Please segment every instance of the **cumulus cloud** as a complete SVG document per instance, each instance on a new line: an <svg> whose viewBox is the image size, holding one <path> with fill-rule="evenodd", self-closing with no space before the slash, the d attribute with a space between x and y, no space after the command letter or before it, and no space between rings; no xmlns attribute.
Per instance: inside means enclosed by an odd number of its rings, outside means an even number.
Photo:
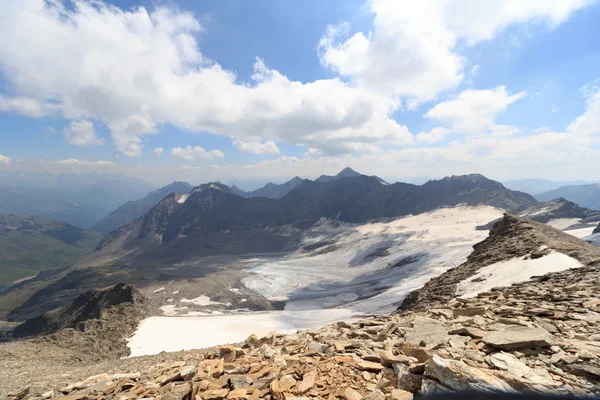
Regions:
<svg viewBox="0 0 600 400"><path fill-rule="evenodd" d="M543 0L484 2L477 0L418 1L402 0L370 0L367 5L374 16L373 30L369 32L357 32L349 36L349 25L345 23L335 26L330 26L318 46L321 64L344 76L353 79L359 86L373 88L383 93L407 98L409 107L413 107L424 101L433 99L442 91L455 88L464 78L465 59L458 50L460 44L472 46L482 41L491 39L510 25L529 21L544 22L552 26L558 25L569 17L573 12L594 2L590 0L558 1L550 2Z"/></svg>
<svg viewBox="0 0 600 400"><path fill-rule="evenodd" d="M207 151L200 146L193 146L189 145L184 148L179 147L171 149L171 155L176 158L189 161L196 159L203 160L210 160L216 158L224 158L224 153L220 150L216 149L211 151Z"/></svg>
<svg viewBox="0 0 600 400"><path fill-rule="evenodd" d="M428 132L422 132L417 135L416 136L417 141L421 143L426 143L431 144L436 143L444 139L450 131L448 129L440 127L436 127Z"/></svg>
<svg viewBox="0 0 600 400"><path fill-rule="evenodd" d="M116 149L129 156L140 155L144 135L157 133L159 124L168 124L193 132L209 132L248 142L280 141L317 148L327 153L342 153L365 144L372 146L381 144L404 145L412 142L410 131L389 117L400 106L396 99L365 87L356 87L336 78L304 83L291 80L279 72L268 68L264 60L256 59L252 82L239 83L235 73L204 57L194 35L201 34L202 27L193 14L164 6L149 11L142 7L126 10L98 1L73 0L67 7L63 1L23 0L0 10L0 36L12 38L0 44L0 63L4 77L14 88L15 97L4 97L2 109L38 116L57 113L69 119L93 119L107 123ZM11 104L19 101L27 103L20 107Z"/></svg>
<svg viewBox="0 0 600 400"><path fill-rule="evenodd" d="M91 121L83 120L78 121L72 121L68 127L64 128L63 135L66 141L71 144L77 146L85 146L92 145L99 146L104 144L104 139L98 137L95 131L93 123Z"/></svg>
<svg viewBox="0 0 600 400"><path fill-rule="evenodd" d="M236 140L232 143L236 149L241 152L245 152L249 153L262 155L269 154L279 154L280 150L276 144L276 143L272 141L268 141L264 143L256 142L246 142L242 140Z"/></svg>
<svg viewBox="0 0 600 400"><path fill-rule="evenodd" d="M157 147L159 148L155 148L153 152L155 157L158 159L161 158L162 154L164 153L164 149L161 147Z"/></svg>
<svg viewBox="0 0 600 400"><path fill-rule="evenodd" d="M499 86L494 89L488 90L466 90L461 93L454 99L439 103L425 113L425 117L436 121L448 126L454 131L463 134L480 134L491 131L501 132L501 128L495 124L497 117L505 111L509 105L524 97L526 93L522 92L509 96L505 86ZM506 134L506 127L503 128L504 134Z"/></svg>
<svg viewBox="0 0 600 400"><path fill-rule="evenodd" d="M5 156L1 154L0 155L0 165L10 165L12 160L11 159L10 157Z"/></svg>

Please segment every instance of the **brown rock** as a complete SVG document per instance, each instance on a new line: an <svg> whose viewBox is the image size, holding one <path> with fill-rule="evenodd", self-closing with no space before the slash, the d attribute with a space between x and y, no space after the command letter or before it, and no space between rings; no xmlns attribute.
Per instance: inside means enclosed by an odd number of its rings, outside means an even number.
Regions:
<svg viewBox="0 0 600 400"><path fill-rule="evenodd" d="M463 326L461 327L460 327L450 331L450 335L451 334L463 336L468 336L474 338L482 338L485 334L486 333L482 330L474 327Z"/></svg>
<svg viewBox="0 0 600 400"><path fill-rule="evenodd" d="M349 387L348 387L343 391L342 396L347 400L361 400L363 397L360 393L353 389Z"/></svg>
<svg viewBox="0 0 600 400"><path fill-rule="evenodd" d="M298 383L296 391L297 392L301 394L306 392L314 387L317 375L317 371L316 370L312 370L303 375L303 379L302 381Z"/></svg>
<svg viewBox="0 0 600 400"><path fill-rule="evenodd" d="M409 371L409 367L402 364L394 364L394 371L397 377L397 388L402 389L408 391L412 393L419 393L422 383L423 378L422 375L413 374Z"/></svg>
<svg viewBox="0 0 600 400"><path fill-rule="evenodd" d="M412 400L414 396L413 395L413 394L407 391L399 389L393 389L391 393L391 399L394 400Z"/></svg>
<svg viewBox="0 0 600 400"><path fill-rule="evenodd" d="M230 345L225 345L227 346L221 346L219 349L219 357L223 359L224 359L225 362L233 362L236 358L236 351L235 347Z"/></svg>
<svg viewBox="0 0 600 400"><path fill-rule="evenodd" d="M212 390L206 391L200 394L203 400L221 400L227 398L229 391L228 389L220 389L218 390Z"/></svg>
<svg viewBox="0 0 600 400"><path fill-rule="evenodd" d="M406 356L402 354L398 355L393 355L391 351L385 350L380 350L378 353L380 357L381 362L384 366L389 367L393 366L393 364L397 363L410 364L410 359Z"/></svg>
<svg viewBox="0 0 600 400"><path fill-rule="evenodd" d="M239 388L241 389L235 389L229 392L228 396L227 394L227 399L246 399L248 398L247 394L247 390L243 388Z"/></svg>
<svg viewBox="0 0 600 400"><path fill-rule="evenodd" d="M384 366L379 363L370 361L360 360L357 365L360 370L367 371L373 371L378 372L385 368L384 367Z"/></svg>

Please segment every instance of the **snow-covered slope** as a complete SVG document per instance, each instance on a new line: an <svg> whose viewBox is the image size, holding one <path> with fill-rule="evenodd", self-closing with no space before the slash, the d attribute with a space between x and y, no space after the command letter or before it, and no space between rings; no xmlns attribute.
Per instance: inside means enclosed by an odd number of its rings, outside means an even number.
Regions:
<svg viewBox="0 0 600 400"><path fill-rule="evenodd" d="M299 250L284 257L258 260L248 265L249 276L242 281L246 288L272 299L286 300L285 311L252 312L239 312L227 315L200 315L151 317L143 322L129 344L133 355L153 354L166 350L170 351L211 346L225 342L240 342L251 334L272 331L287 332L321 326L337 321L356 318L367 313L388 313L395 309L404 296L450 268L460 265L472 251L472 246L486 238L489 232L476 228L501 217L504 211L488 206L446 208L427 213L384 222L365 224L342 224L323 221L305 233ZM174 300L173 308L187 305Z"/></svg>

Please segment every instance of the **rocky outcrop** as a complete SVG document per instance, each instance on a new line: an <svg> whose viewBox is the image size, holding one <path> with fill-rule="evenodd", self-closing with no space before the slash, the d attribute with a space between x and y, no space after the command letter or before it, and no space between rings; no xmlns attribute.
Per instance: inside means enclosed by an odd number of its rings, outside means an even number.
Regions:
<svg viewBox="0 0 600 400"><path fill-rule="evenodd" d="M132 308L141 306L144 302L143 296L134 286L125 284L119 284L109 288L89 291L77 297L73 302L66 306L43 314L28 320L20 325L14 330L13 335L18 338L51 334L63 329L72 328L70 329L84 330L86 321L101 319L107 313L113 312L117 308Z"/></svg>
<svg viewBox="0 0 600 400"><path fill-rule="evenodd" d="M579 219L583 223L600 220L600 211L581 207L575 203L562 198L558 198L549 201L529 204L511 212L522 218L528 218L540 222L546 223L552 220L559 219Z"/></svg>
<svg viewBox="0 0 600 400"><path fill-rule="evenodd" d="M551 249L575 258L584 265L600 265L600 248L541 223L506 214L503 218L495 223L490 232L489 237L474 246L474 250L465 263L444 273L428 282L424 287L408 295L401 304L400 309L423 309L442 306L455 297L457 284L474 275L482 268L498 262L526 256L537 257L542 257L546 253L539 248Z"/></svg>
<svg viewBox="0 0 600 400"><path fill-rule="evenodd" d="M441 307L338 323L289 335L273 334L260 338L252 335L243 343L218 347L200 355L181 352L177 361L148 364L141 359L129 360L118 374L101 374L70 384L29 388L32 396L43 393L92 398L136 398L146 397L208 399L260 398L273 399L304 398L378 399L409 399L414 395L461 391L548 393L587 396L600 394L600 284L600 271L594 267L584 267L535 278L531 281L483 293L472 299L451 300Z"/></svg>
<svg viewBox="0 0 600 400"><path fill-rule="evenodd" d="M593 234L600 233L600 223L595 229L593 232Z"/></svg>

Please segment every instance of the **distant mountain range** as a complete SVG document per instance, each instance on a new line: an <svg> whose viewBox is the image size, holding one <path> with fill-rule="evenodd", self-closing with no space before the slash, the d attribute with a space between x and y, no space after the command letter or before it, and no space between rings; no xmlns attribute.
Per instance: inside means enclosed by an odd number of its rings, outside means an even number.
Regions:
<svg viewBox="0 0 600 400"><path fill-rule="evenodd" d="M309 227L322 218L351 223L416 214L447 206L484 204L511 210L536 202L534 198L527 194L506 189L503 185L477 174L452 177L430 181L420 186L403 183L388 184L375 177L366 176L347 169L336 176L314 181L305 180L281 198L256 197L246 198L239 196L227 186L217 183L201 185L185 195L170 195L134 222L108 234L98 246L98 250L92 258L101 258L105 255L114 260L126 254L126 259L153 259L155 263L166 257L171 260L219 251L236 252L267 251L269 247L283 241L281 230L301 230Z"/></svg>
<svg viewBox="0 0 600 400"><path fill-rule="evenodd" d="M536 199L540 201L546 201L561 197L576 203L581 206L593 209L600 210L600 184L588 184L584 185L579 185L563 186L553 190L535 195Z"/></svg>
<svg viewBox="0 0 600 400"><path fill-rule="evenodd" d="M102 237L101 233L86 231L73 226L41 217L6 214L0 214L0 286L25 277L35 274L41 270L69 266L93 251Z"/></svg>
<svg viewBox="0 0 600 400"><path fill-rule="evenodd" d="M14 176L5 174L0 181L5 182L10 182L14 184L0 184L0 213L24 214L41 216L63 222L85 229L91 228L101 219L127 201L138 199L146 194L152 189L151 185L143 181L128 177L117 175L99 175L95 174L77 175L62 175L50 178L43 186L31 186L32 180L24 178L23 185L19 185Z"/></svg>
<svg viewBox="0 0 600 400"><path fill-rule="evenodd" d="M158 203L166 196L172 193L182 194L191 192L193 186L185 182L173 182L173 183L149 193L141 199L130 201L122 205L101 220L94 226L93 230L104 233L107 233L133 221L147 212Z"/></svg>
<svg viewBox="0 0 600 400"><path fill-rule="evenodd" d="M574 186L590 184L592 182L580 181L556 181L541 179L526 179L522 180L513 180L502 182L508 189L522 191L534 195L551 191L564 186Z"/></svg>
<svg viewBox="0 0 600 400"><path fill-rule="evenodd" d="M304 180L303 178L295 177L290 180L282 184L267 183L264 187L253 191L245 191L241 189L235 185L231 186L232 192L237 195L245 198L264 197L278 199L286 195L292 190L300 185Z"/></svg>

